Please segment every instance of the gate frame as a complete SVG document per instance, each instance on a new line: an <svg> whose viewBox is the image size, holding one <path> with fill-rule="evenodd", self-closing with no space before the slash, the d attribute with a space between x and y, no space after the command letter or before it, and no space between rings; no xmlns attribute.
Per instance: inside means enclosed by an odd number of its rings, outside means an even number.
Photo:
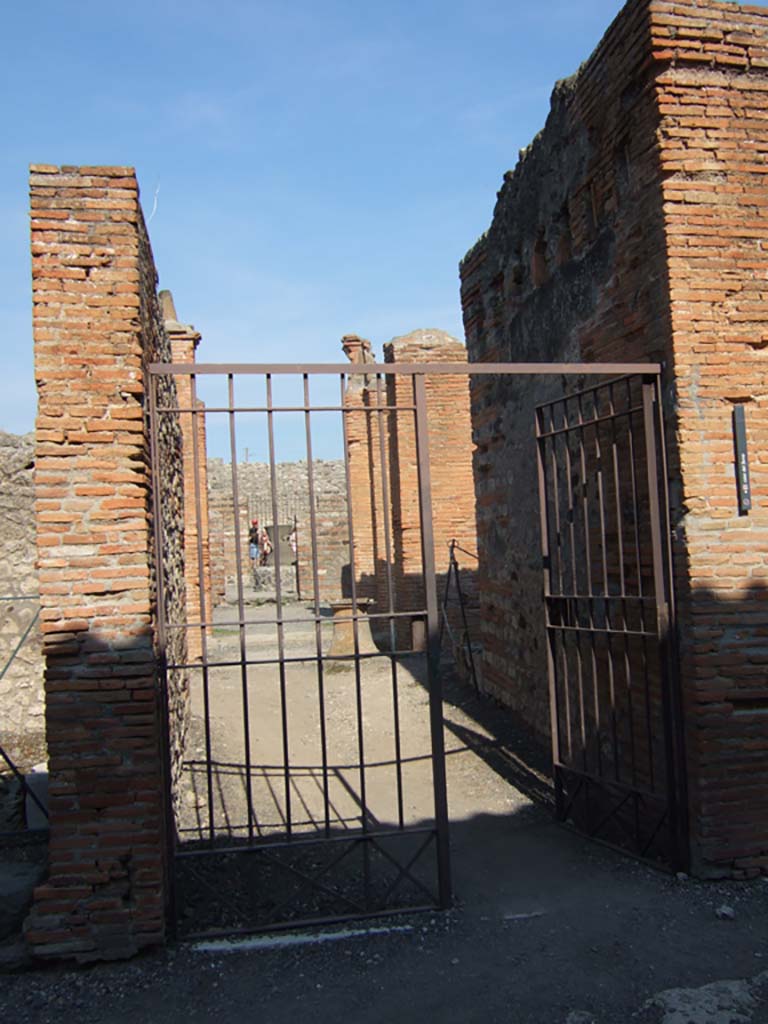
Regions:
<svg viewBox="0 0 768 1024"><path fill-rule="evenodd" d="M652 463L665 500L659 505L658 485L652 490L658 500L652 503L654 581L663 581L663 602L657 602L658 640L664 676L665 716L675 733L675 741L668 733L668 768L673 780L674 833L678 843L681 864L687 863L687 810L685 792L685 762L675 622L666 453L661 398L661 363L452 363L448 362L400 363L308 363L288 364L155 362L147 366L153 481L160 481L160 466L157 438L158 412L192 413L194 418L209 411L195 408L195 377L226 376L232 381L235 376L292 376L296 377L337 376L343 381L358 376L411 377L413 381L423 575L425 584L427 636L426 651L435 815L434 819L438 875L438 908L449 909L452 899L440 662L440 621L434 553L425 379L434 376L506 376L643 378L644 417L650 476ZM168 827L168 907L172 933L176 923L173 874L176 834L172 803L168 715L163 720L163 750L166 777L164 797ZM162 526L159 500L153 501L157 591L157 628L162 680L162 700L167 712L165 633L162 570ZM157 407L155 380L167 376L188 376L193 380L192 408ZM404 912L400 909L371 915L349 914L315 923ZM306 389L303 404L291 405L291 411L309 413L319 408L308 404ZM267 925L267 930L314 923L309 920ZM542 518L542 553L546 563L544 522ZM193 430L195 457L199 458L197 435ZM556 774L556 743L553 739L553 770ZM656 462L657 445L661 462L661 477ZM346 437L346 412L341 410ZM349 473L348 455L345 449L344 458ZM350 547L353 551L353 537L350 530ZM553 737L557 727L553 718Z"/></svg>
<svg viewBox="0 0 768 1024"><path fill-rule="evenodd" d="M684 722L682 708L676 621L668 478L660 373L644 372L594 385L536 405L535 415L545 615L555 810L557 821L566 822L582 783L588 796L590 784L616 786L628 794L603 816L600 826L586 833L591 839L661 867L660 863L645 856L666 818L669 836L668 865L673 871L689 870L688 817ZM556 591L553 582L553 565L546 463L546 441L558 435L580 434L579 446L583 449L585 429L630 416L630 438L632 412L642 413L642 433L645 444L645 460L638 470L645 473L649 501L647 528L650 535L652 594L655 623L655 643L658 653L665 775L665 809L644 849L636 835L637 849L628 849L596 835L632 794L642 799L643 791L636 786L615 782L608 783L601 774L577 769L562 760L560 746L560 712L554 651L558 632L562 632L563 624L551 621L551 600L578 600L579 595ZM611 391L609 414L587 419L581 417L581 398L613 384L627 382L628 389L632 379L640 382L642 406L616 412ZM564 426L555 429L553 407L574 400L579 401L579 421L570 425L564 410ZM564 779L569 773L581 779L568 805L564 798ZM591 576L588 572L590 599L615 597L625 602L634 595L592 594ZM591 634L594 658L594 637L603 630L592 625L568 628ZM609 625L608 634L627 637L633 631ZM549 410L550 428L544 423L544 408ZM601 503L600 515L603 532L605 509ZM572 485L569 495L573 501L577 487ZM636 495L634 513L637 524L638 507ZM582 486L586 486L582 456ZM550 449L551 458L556 459L556 449ZM553 502L558 501L556 484Z"/></svg>

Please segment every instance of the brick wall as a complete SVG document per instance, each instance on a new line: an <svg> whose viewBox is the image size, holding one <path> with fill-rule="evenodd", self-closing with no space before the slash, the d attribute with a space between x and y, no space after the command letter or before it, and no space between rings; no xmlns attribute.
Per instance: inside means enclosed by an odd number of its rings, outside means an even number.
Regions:
<svg viewBox="0 0 768 1024"><path fill-rule="evenodd" d="M674 369L677 404L676 446L680 469L677 572L692 789L694 849L699 870L768 871L768 656L766 618L768 583L768 376L765 350L768 345L768 120L768 9L720 3L656 3L650 6L656 101L660 117L660 190L664 213L672 327L670 362ZM737 514L731 415L735 403L745 404L754 506L748 517Z"/></svg>
<svg viewBox="0 0 768 1024"><path fill-rule="evenodd" d="M156 274L140 208L135 174L129 167L32 167L31 194L35 364L39 403L36 431L36 517L46 676L46 714L50 775L50 849L48 882L37 890L25 937L38 956L74 956L81 960L129 955L164 938L164 790L158 677L153 638L151 499L144 374L147 361L170 358L156 297ZM179 424L169 426L160 440L162 458L178 468L169 474L163 499L169 605L183 604L183 518ZM184 679L171 680L171 712L176 728L183 728Z"/></svg>
<svg viewBox="0 0 768 1024"><path fill-rule="evenodd" d="M376 600L376 612L388 611L387 533L389 529L389 559L395 611L403 612L424 608L422 538L412 376L388 376L380 394L373 378L351 378L345 401L348 408L371 410L347 415L347 437L355 537L355 568L359 595ZM438 585L442 594L448 565L450 540L456 539L465 549L474 552L476 540L468 377L464 376L434 375L425 382L432 499L431 518ZM417 330L384 345L385 363L466 362L466 349L458 340L439 330ZM412 622L403 618L398 627L398 645L423 646L423 614ZM475 566L463 574L463 587L470 605L475 604ZM348 335L342 343L351 362L371 361L370 353L363 359ZM389 406L391 411L377 412L377 404Z"/></svg>
<svg viewBox="0 0 768 1024"><path fill-rule="evenodd" d="M548 124L504 180L491 227L462 262L462 299L470 359L662 361L666 367L666 403L690 782L693 860L697 872L751 873L768 865L768 779L764 629L766 591L765 368L765 326L768 316L764 279L765 181L768 11L725 3L634 0L626 6L577 76L555 87ZM485 678L493 689L545 735L548 722L532 429L534 402L565 388L566 381L532 388L528 382L479 381L473 388ZM748 517L737 516L731 412L735 402L746 403L756 505Z"/></svg>

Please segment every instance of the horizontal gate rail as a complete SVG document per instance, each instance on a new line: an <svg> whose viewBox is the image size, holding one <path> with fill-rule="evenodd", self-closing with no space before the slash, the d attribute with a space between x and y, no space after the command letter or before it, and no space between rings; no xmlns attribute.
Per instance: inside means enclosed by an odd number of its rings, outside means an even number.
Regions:
<svg viewBox="0 0 768 1024"><path fill-rule="evenodd" d="M427 376L442 375L512 376L517 375L562 376L614 376L621 377L639 374L660 375L662 368L658 363L539 363L535 362L513 363L466 363L434 362L412 363L274 364L180 363L151 363L148 368L150 375L179 374L194 375L309 375L313 376L334 375L350 376L369 375Z"/></svg>

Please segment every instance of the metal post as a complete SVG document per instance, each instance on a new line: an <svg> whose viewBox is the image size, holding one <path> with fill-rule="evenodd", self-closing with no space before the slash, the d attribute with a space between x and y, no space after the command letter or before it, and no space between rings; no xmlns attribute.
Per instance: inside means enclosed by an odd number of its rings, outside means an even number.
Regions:
<svg viewBox="0 0 768 1024"><path fill-rule="evenodd" d="M555 793L555 812L558 820L563 820L565 807L561 761L560 738L560 714L558 704L556 677L556 636L550 621L550 600L552 596L552 569L551 546L547 505L545 439L541 436L544 431L542 410L537 408L536 415L537 468L539 495L540 531L544 585L545 620L551 734L553 765L553 777Z"/></svg>
<svg viewBox="0 0 768 1024"><path fill-rule="evenodd" d="M664 582L664 597L666 609L663 638L660 632L660 651L665 717L668 721L667 755L668 759L668 790L670 802L670 833L672 838L674 867L684 871L688 871L690 855L688 830L687 782L684 725L682 706L676 615L675 610L668 487L668 477L661 391L661 379L659 374L647 379L643 396L647 438L654 424L649 423L655 410L655 435L657 439L660 470L656 470L657 487L654 494L658 503L660 487L663 498L657 512L660 547L660 563L658 570L654 559L654 579L659 571ZM651 481L651 457L649 453L649 486ZM656 465L656 449L652 458Z"/></svg>
<svg viewBox="0 0 768 1024"><path fill-rule="evenodd" d="M657 628L666 768L666 786L670 840L670 856L673 868L680 868L686 861L686 853L681 847L681 830L677 754L680 747L679 735L680 723L675 711L675 703L672 692L676 679L671 628L670 581L664 551L666 538L662 532L662 514L659 495L660 484L666 496L666 478L660 481L657 453L657 433L656 420L658 405L657 386L658 378L646 376L642 384L644 425L652 550L653 576Z"/></svg>
<svg viewBox="0 0 768 1024"><path fill-rule="evenodd" d="M415 374L413 378L421 535L422 547L422 561L426 598L427 620L427 658L435 813L438 871L439 903L442 908L449 908L452 900L447 793L443 726L442 687L440 667L439 611L437 594L432 517L431 487L425 380L423 374Z"/></svg>

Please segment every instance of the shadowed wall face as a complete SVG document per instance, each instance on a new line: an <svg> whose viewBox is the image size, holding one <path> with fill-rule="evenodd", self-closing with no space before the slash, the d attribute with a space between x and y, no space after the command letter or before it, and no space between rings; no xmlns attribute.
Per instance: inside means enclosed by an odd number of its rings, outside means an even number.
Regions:
<svg viewBox="0 0 768 1024"><path fill-rule="evenodd" d="M164 938L164 778L161 737L164 733L153 632L155 591L153 581L152 496L144 369L148 362L171 359L156 296L156 275L132 169L59 167L33 166L31 180L35 363L39 400L36 443L37 537L46 677L46 719L50 774L50 870L48 882L37 890L25 937L37 956L74 956L81 960L123 957ZM160 456L171 470L161 501L165 526L166 604L179 608L184 604L181 433L175 420L158 437ZM186 679L178 672L168 680L172 744L183 734L186 712ZM170 639L169 659L184 663L184 635ZM175 403L172 381L167 380L164 400Z"/></svg>
<svg viewBox="0 0 768 1024"><path fill-rule="evenodd" d="M764 329L768 306L764 241L768 231L764 161L768 143L762 109L768 83L768 11L733 4L638 0L628 3L577 75L556 87L547 124L505 179L489 231L466 256L461 266L464 319L470 360L662 361L666 370L666 414L687 737L693 860L697 872L745 876L768 870L768 751L765 632L762 625L766 581L766 473L762 452L768 439L765 405ZM520 711L543 736L549 729L536 498L533 405L552 396L542 388L477 380L472 391L486 685ZM745 402L752 463L753 509L748 517L738 516L731 417L733 403Z"/></svg>

